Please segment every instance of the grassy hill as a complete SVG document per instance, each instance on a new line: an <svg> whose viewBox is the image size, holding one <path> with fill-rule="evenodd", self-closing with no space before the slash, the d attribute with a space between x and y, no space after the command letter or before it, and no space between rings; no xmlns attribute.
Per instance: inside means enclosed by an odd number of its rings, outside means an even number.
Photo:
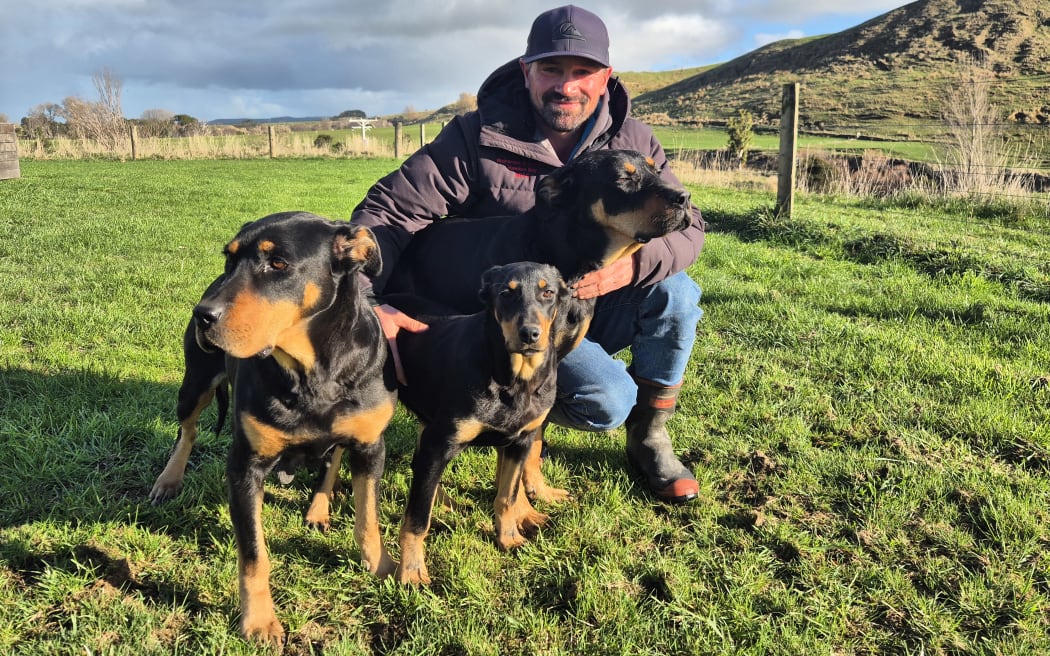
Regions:
<svg viewBox="0 0 1050 656"><path fill-rule="evenodd" d="M635 112L657 122L716 122L744 108L759 116L778 117L782 84L800 81L803 95L800 119L804 125L923 121L940 116L939 96L956 78L959 67L980 59L998 78L994 100L1008 115L1020 111L1034 116L1048 104L1045 94L1050 75L1050 5L1039 0L919 0L837 34L776 42L672 84L637 95Z"/></svg>
<svg viewBox="0 0 1050 656"><path fill-rule="evenodd" d="M912 139L924 132L921 126L941 117L944 91L957 83L962 69L979 64L995 77L992 100L1006 117L1045 124L1050 122L1050 4L1042 0L918 0L839 33L774 42L720 65L656 72L615 72L632 94L634 114L656 125L720 124L740 109L748 109L761 121L774 123L779 116L783 84L795 81L801 84L800 124L806 129L845 132L867 129L889 139ZM428 115L427 122L446 120L456 113L454 104Z"/></svg>

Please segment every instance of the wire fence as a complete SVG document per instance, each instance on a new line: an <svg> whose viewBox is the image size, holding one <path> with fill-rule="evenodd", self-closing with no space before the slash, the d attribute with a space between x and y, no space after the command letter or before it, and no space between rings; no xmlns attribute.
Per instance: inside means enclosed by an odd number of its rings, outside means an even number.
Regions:
<svg viewBox="0 0 1050 656"><path fill-rule="evenodd" d="M948 194L961 193L989 202L1050 203L1050 81L1050 75L1027 78L1029 108L1023 98L1016 103L1021 108L1005 109L992 103L991 97L1004 95L984 81L964 81L943 92L941 108L916 108L916 118L863 120L852 116L838 122L825 113L820 120L804 120L798 125L796 134L811 138L805 149L793 149L798 161L799 186L825 188L834 181L847 191L867 183L875 194L916 190ZM894 85L894 92L930 96L930 85ZM794 111L803 116L825 110L807 106L805 91L798 94ZM781 153L785 152L783 124L790 118L785 114L781 116ZM1048 98L1041 106L1031 98ZM826 103L827 98L816 98L816 104ZM939 111L944 118L928 118ZM823 153L821 143L827 140L827 148Z"/></svg>

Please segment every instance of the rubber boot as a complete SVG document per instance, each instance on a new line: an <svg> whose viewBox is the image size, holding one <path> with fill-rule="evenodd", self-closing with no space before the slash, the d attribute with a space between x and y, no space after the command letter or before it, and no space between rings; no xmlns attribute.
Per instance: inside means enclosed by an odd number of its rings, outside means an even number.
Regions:
<svg viewBox="0 0 1050 656"><path fill-rule="evenodd" d="M665 427L666 422L674 413L681 384L671 387L665 387L649 381L635 378L638 385L637 401L625 423L627 435L626 448L628 466L644 479L655 496L667 502L682 503L697 497L699 492L697 481L690 470L675 456L670 437Z"/></svg>

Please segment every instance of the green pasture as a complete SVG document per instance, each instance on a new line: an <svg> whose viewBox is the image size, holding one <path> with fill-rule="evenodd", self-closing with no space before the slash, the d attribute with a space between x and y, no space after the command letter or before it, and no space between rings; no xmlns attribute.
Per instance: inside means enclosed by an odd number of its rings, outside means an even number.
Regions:
<svg viewBox="0 0 1050 656"><path fill-rule="evenodd" d="M329 533L303 527L309 474L286 487L268 481L264 523L274 567L272 579L278 615L288 631L287 654L653 655L732 654L1037 654L1050 652L1050 230L1045 218L971 211L965 204L904 206L825 197L802 197L791 221L771 217L772 198L759 193L695 187L692 195L709 221L708 244L690 272L704 288L704 318L671 432L702 487L700 501L683 507L657 506L624 470L622 428L603 435L553 430L545 474L575 498L559 506L541 506L552 518L528 545L503 554L491 539L494 456L480 449L457 458L444 478L455 509L438 511L427 545L432 586L417 590L374 578L361 569L352 537L352 499L337 496ZM175 438L174 403L181 376L180 337L192 305L222 266L220 248L243 223L275 211L300 209L344 219L372 182L396 165L394 160L281 159L221 161L22 161L22 179L0 181L0 654L255 654L237 634L236 556L225 498L224 468L228 434L202 434L179 498L156 508L146 498ZM399 411L387 433L388 457L381 499L382 530L394 556L416 430L413 420Z"/></svg>

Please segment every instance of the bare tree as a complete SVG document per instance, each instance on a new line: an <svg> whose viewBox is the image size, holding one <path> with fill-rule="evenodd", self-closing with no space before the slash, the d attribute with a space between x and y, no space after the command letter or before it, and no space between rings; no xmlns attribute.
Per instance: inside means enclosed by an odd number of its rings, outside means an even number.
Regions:
<svg viewBox="0 0 1050 656"><path fill-rule="evenodd" d="M78 97L67 97L63 103L62 113L73 137L93 139L108 148L115 149L124 140L126 133L126 124L121 107L122 81L108 69L104 69L92 77L99 100L95 102L87 101Z"/></svg>
<svg viewBox="0 0 1050 656"><path fill-rule="evenodd" d="M996 81L995 73L981 60L970 60L961 65L957 78L949 86L944 95L942 114L947 127L948 139L945 176L948 191L966 194L984 194L1016 186L1016 177L1009 170L1010 155L1002 129L1004 114L991 100L991 91Z"/></svg>

